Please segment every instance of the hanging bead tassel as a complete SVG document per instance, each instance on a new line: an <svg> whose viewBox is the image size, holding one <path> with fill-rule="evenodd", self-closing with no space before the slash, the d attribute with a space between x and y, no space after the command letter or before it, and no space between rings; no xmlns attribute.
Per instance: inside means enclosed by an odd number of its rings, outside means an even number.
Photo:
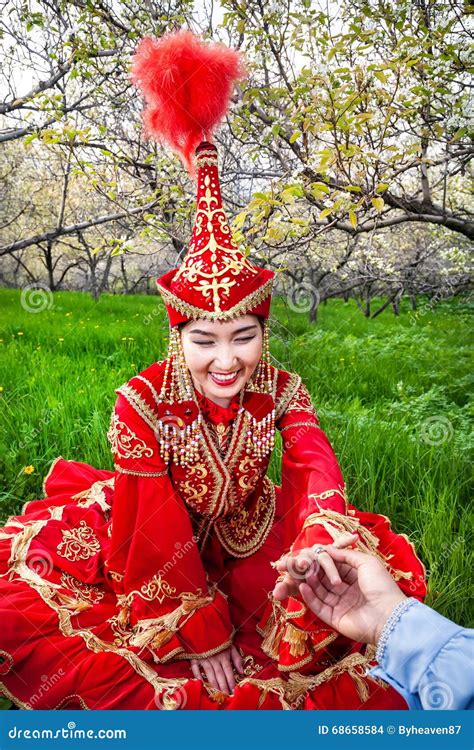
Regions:
<svg viewBox="0 0 474 750"><path fill-rule="evenodd" d="M194 400L194 394L181 343L181 336L177 327L170 327L168 356L165 368L164 380L160 394L160 402L170 404L169 414L164 416L158 421L157 432L160 453L166 464L171 461L180 466L187 466L197 462L200 454L199 447L202 431L202 416L199 410L197 417L190 424L186 424L180 416L173 413L171 404Z"/></svg>
<svg viewBox="0 0 474 750"><path fill-rule="evenodd" d="M250 418L250 424L247 431L246 448L247 455L255 455L259 462L263 461L266 455L271 453L275 445L275 408L262 419L258 420L252 415ZM272 375L270 359L269 340L269 328L268 321L265 319L263 333L262 355L257 370L255 381L254 390L272 395Z"/></svg>

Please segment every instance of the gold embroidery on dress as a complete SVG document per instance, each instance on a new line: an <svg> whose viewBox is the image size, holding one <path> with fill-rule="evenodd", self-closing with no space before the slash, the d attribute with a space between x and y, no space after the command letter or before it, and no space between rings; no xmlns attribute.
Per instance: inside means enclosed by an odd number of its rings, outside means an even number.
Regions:
<svg viewBox="0 0 474 750"><path fill-rule="evenodd" d="M100 549L100 544L92 529L86 525L85 520L81 520L79 524L79 528L74 528L67 530L62 530L63 541L58 546L56 551L58 555L74 562L78 560L85 560L95 555Z"/></svg>
<svg viewBox="0 0 474 750"><path fill-rule="evenodd" d="M261 547L270 532L275 514L275 487L269 477L265 476L261 493L254 507L250 511L244 506L239 506L227 515L216 522L214 527L217 536L225 550L235 557L242 558L251 555Z"/></svg>
<svg viewBox="0 0 474 750"><path fill-rule="evenodd" d="M231 434L232 430L232 424L225 425L224 423L215 424L208 421L208 427L211 434L222 456L224 456L226 452L229 438Z"/></svg>
<svg viewBox="0 0 474 750"><path fill-rule="evenodd" d="M148 404L140 393L129 382L116 389L116 393L121 394L135 411L152 430L156 429L158 416Z"/></svg>
<svg viewBox="0 0 474 750"><path fill-rule="evenodd" d="M139 590L132 590L127 596L127 603L130 605L135 595L138 595L147 601L151 601L155 599L161 604L167 597L175 598L176 588L172 586L159 575L155 574L151 580L141 586Z"/></svg>
<svg viewBox="0 0 474 750"><path fill-rule="evenodd" d="M107 480L100 480L95 482L87 489L71 496L71 500L78 500L77 506L86 508L96 503L100 506L101 510L105 512L109 511L112 506L107 502L104 487L113 488L115 483L115 477L112 477Z"/></svg>
<svg viewBox="0 0 474 750"><path fill-rule="evenodd" d="M141 439L123 422L119 420L117 414L113 413L111 419L110 427L107 436L111 444L112 452L123 458L131 458L136 459L144 457L151 458L154 454L154 450Z"/></svg>
<svg viewBox="0 0 474 750"><path fill-rule="evenodd" d="M344 500L345 513L347 516L348 500L345 487L334 488L329 489L320 493L312 493L308 495L308 498L312 499L318 504L320 500L325 500L335 495L339 496ZM325 511L321 507L320 510Z"/></svg>
<svg viewBox="0 0 474 750"><path fill-rule="evenodd" d="M90 710L88 706L82 697L77 694L71 694L62 699L54 708L53 710L58 710L62 708L73 700L77 701L81 706L83 710Z"/></svg>
<svg viewBox="0 0 474 750"><path fill-rule="evenodd" d="M311 400L311 397L308 390L302 382L297 391L291 398L285 411L285 416L292 411L304 411L317 418L317 415Z"/></svg>
<svg viewBox="0 0 474 750"><path fill-rule="evenodd" d="M6 651L0 648L0 675L6 675L10 671L13 666L14 660L12 655Z"/></svg>
<svg viewBox="0 0 474 750"><path fill-rule="evenodd" d="M105 593L96 586L84 583L70 574L62 571L61 578L61 584L73 592L81 598L94 604L100 601L104 597Z"/></svg>
<svg viewBox="0 0 474 750"><path fill-rule="evenodd" d="M300 376L295 373L289 373L289 378L276 402L275 410L276 412L276 420L279 420L285 412L289 402L298 389L302 381Z"/></svg>
<svg viewBox="0 0 474 750"><path fill-rule="evenodd" d="M259 464L258 458L254 458L250 456L245 456L239 464L238 470L241 475L239 479L239 486L243 489L250 492L257 484L261 476L261 468Z"/></svg>
<svg viewBox="0 0 474 750"><path fill-rule="evenodd" d="M286 425L281 428L280 429L280 433L282 433L290 429L300 427L305 427L318 428L319 430L319 426L316 422L304 421L297 421L290 424Z"/></svg>
<svg viewBox="0 0 474 750"><path fill-rule="evenodd" d="M118 647L127 647L131 636L132 636L132 630L128 626L123 624L118 613L107 620L107 622L111 624L111 629L114 635L114 645Z"/></svg>
<svg viewBox="0 0 474 750"><path fill-rule="evenodd" d="M115 470L119 473L135 476L142 477L160 477L164 476L168 474L168 469L161 471L152 472L140 471L130 469L126 469L116 464L114 466Z"/></svg>

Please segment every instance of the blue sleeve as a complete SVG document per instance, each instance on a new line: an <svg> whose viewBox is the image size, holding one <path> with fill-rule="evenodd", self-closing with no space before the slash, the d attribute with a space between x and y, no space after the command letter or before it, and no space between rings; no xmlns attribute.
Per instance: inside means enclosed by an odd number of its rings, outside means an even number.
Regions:
<svg viewBox="0 0 474 750"><path fill-rule="evenodd" d="M368 674L381 679L393 686L405 699L410 709L474 709L474 630L464 629L414 599L409 599L386 624L381 634L377 655L378 665L370 670Z"/></svg>

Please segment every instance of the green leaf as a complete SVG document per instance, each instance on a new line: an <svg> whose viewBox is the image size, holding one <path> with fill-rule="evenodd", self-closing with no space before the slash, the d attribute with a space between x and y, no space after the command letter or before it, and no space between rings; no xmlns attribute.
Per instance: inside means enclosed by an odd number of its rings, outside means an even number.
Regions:
<svg viewBox="0 0 474 750"><path fill-rule="evenodd" d="M374 192L381 193L387 190L389 186L389 184L387 183L379 183L376 188Z"/></svg>
<svg viewBox="0 0 474 750"><path fill-rule="evenodd" d="M285 202L293 202L294 197L304 197L304 191L301 185L296 184L294 185L290 185L285 188L281 193L281 199Z"/></svg>
<svg viewBox="0 0 474 750"><path fill-rule="evenodd" d="M301 131L298 130L293 133L290 138L289 141L290 144L295 142L302 134Z"/></svg>
<svg viewBox="0 0 474 750"><path fill-rule="evenodd" d="M320 182L315 182L310 184L310 188L312 192L313 191L320 193L328 194L330 193L330 189L326 183Z"/></svg>
<svg viewBox="0 0 474 750"><path fill-rule="evenodd" d="M387 78L386 74L382 71L374 71L374 76L381 82L385 84L387 82Z"/></svg>
<svg viewBox="0 0 474 750"><path fill-rule="evenodd" d="M383 210L385 203L383 198L379 197L375 197L371 199L371 204L375 207L378 212L380 212Z"/></svg>
<svg viewBox="0 0 474 750"><path fill-rule="evenodd" d="M349 219L351 226L355 229L357 226L357 216L354 210L350 208L349 213Z"/></svg>
<svg viewBox="0 0 474 750"><path fill-rule="evenodd" d="M290 221L294 224L301 226L307 227L309 224L308 220L303 218L296 217L292 217Z"/></svg>
<svg viewBox="0 0 474 750"><path fill-rule="evenodd" d="M325 218L331 214L333 209L332 208L327 208L322 210L319 215L320 220Z"/></svg>
<svg viewBox="0 0 474 750"><path fill-rule="evenodd" d="M235 229L241 229L244 223L247 216L247 211L242 211L233 218L232 224Z"/></svg>

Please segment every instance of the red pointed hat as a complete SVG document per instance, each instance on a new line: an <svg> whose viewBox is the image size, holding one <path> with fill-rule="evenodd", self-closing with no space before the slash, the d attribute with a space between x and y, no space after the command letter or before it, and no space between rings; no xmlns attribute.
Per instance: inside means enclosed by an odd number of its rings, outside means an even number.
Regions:
<svg viewBox="0 0 474 750"><path fill-rule="evenodd" d="M178 152L191 175L197 177L197 211L188 251L180 267L170 270L157 280L158 288L164 300L171 326L193 319L227 320L245 314L253 314L268 318L274 272L254 265L234 241L223 207L219 181L217 147L209 141L213 130L227 111L234 81L245 75L240 53L219 44L204 44L190 30L169 33L158 40L149 38L142 40L133 58L132 80L141 87L147 104L144 114L145 131L149 137L165 142ZM195 163L190 160L194 151Z"/></svg>

